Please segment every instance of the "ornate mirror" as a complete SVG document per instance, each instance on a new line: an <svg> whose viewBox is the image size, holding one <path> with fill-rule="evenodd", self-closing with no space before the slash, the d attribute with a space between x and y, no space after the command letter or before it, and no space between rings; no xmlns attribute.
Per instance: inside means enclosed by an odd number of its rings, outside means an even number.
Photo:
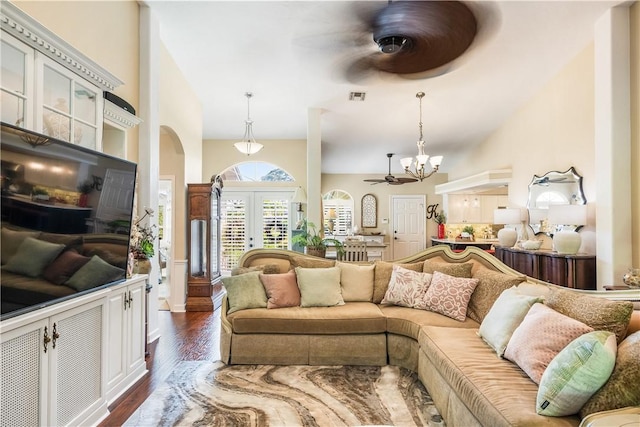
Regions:
<svg viewBox="0 0 640 427"><path fill-rule="evenodd" d="M548 210L550 205L564 205L571 204L582 205L587 203L583 192L582 183L582 176L577 173L575 169L572 167L565 172L551 171L541 176L534 175L529 187L529 191L527 207L529 212L529 219L530 225L536 233L550 233L552 231L548 222Z"/></svg>

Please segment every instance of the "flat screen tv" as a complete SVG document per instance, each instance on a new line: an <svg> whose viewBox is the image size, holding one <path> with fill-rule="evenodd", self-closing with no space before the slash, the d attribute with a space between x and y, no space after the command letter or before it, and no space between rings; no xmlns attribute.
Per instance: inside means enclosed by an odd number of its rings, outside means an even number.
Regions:
<svg viewBox="0 0 640 427"><path fill-rule="evenodd" d="M125 281L135 188L136 164L128 161L6 124L1 122L0 152L1 172L1 256L0 279L1 320L35 310Z"/></svg>

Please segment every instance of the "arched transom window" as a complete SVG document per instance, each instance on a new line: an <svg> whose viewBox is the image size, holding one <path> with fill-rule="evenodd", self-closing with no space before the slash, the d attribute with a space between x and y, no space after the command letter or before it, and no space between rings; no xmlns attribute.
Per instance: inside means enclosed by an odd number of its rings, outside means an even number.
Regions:
<svg viewBox="0 0 640 427"><path fill-rule="evenodd" d="M354 202L352 196L348 193L342 190L331 190L323 195L323 209L325 233L333 235L348 235L354 225L353 220Z"/></svg>
<svg viewBox="0 0 640 427"><path fill-rule="evenodd" d="M236 164L228 168L222 174L223 181L261 182L287 182L294 181L294 179L289 173L277 166L267 162L253 161Z"/></svg>

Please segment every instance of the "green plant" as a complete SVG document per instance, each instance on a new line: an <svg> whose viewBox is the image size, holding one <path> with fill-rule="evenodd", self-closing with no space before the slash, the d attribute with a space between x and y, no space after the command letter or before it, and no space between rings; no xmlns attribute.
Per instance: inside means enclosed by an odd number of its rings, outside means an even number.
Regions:
<svg viewBox="0 0 640 427"><path fill-rule="evenodd" d="M446 214L441 209L440 213L436 213L434 217L434 221L438 224L445 224L446 222Z"/></svg>
<svg viewBox="0 0 640 427"><path fill-rule="evenodd" d="M34 187L32 191L32 194L35 195L48 195L48 191L45 189L41 187Z"/></svg>
<svg viewBox="0 0 640 427"><path fill-rule="evenodd" d="M308 222L305 218L302 222L301 230L303 231L292 238L292 243L304 247L318 249L326 249L329 243L336 247L337 256L340 256L344 254L344 249L343 245L339 240L331 238L324 238L321 233L317 230L315 224L312 222Z"/></svg>
<svg viewBox="0 0 640 427"><path fill-rule="evenodd" d="M130 244L132 253L136 259L147 259L152 257L155 252L154 244L156 237L156 224L148 225L141 225L142 222L147 216L152 217L155 211L149 208L145 208L145 214L139 219L135 220L133 225L131 228L131 242Z"/></svg>
<svg viewBox="0 0 640 427"><path fill-rule="evenodd" d="M82 183L77 187L78 191L82 194L89 194L93 189L93 184L91 181L87 180Z"/></svg>
<svg viewBox="0 0 640 427"><path fill-rule="evenodd" d="M469 233L467 234L474 235L474 230L473 226L469 225L466 225L462 230L462 232Z"/></svg>

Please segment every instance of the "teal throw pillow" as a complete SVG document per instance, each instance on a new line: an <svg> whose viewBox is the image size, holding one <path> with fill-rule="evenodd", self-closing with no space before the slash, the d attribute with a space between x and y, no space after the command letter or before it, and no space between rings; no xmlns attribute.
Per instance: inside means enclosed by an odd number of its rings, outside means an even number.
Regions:
<svg viewBox="0 0 640 427"><path fill-rule="evenodd" d="M0 247L1 251L1 259L0 261L2 265L6 264L9 260L17 251L19 247L27 237L37 238L41 233L38 231L23 231L13 230L3 227L1 230L1 239L0 237L1 245Z"/></svg>
<svg viewBox="0 0 640 427"><path fill-rule="evenodd" d="M515 330L524 319L532 305L543 300L541 297L532 296L520 294L517 287L513 286L500 294L481 323L478 333L481 338L495 350L498 356L502 357L506 349L508 343Z"/></svg>
<svg viewBox="0 0 640 427"><path fill-rule="evenodd" d="M616 361L617 344L616 337L613 333L605 331L594 331L580 336L574 340L566 347L550 362L541 379L536 402L536 410L538 414L548 416L565 416L576 414L589 399L595 393L607 382L614 368Z"/></svg>
<svg viewBox="0 0 640 427"><path fill-rule="evenodd" d="M263 285L259 277L261 271L256 271L240 275L222 278L222 282L227 292L228 308L227 315L236 311L253 308L267 308L267 296Z"/></svg>
<svg viewBox="0 0 640 427"><path fill-rule="evenodd" d="M341 272L339 267L321 268L308 268L296 267L295 270L300 291L301 297L301 307L326 307L344 305L344 301L342 295L340 282Z"/></svg>
<svg viewBox="0 0 640 427"><path fill-rule="evenodd" d="M79 292L109 283L125 277L125 271L106 262L95 254L90 260L70 277L64 284L74 289Z"/></svg>
<svg viewBox="0 0 640 427"><path fill-rule="evenodd" d="M37 277L41 275L46 266L53 262L56 258L65 248L65 244L56 244L43 241L28 236L20 245L15 253L1 269L14 273L30 277Z"/></svg>

